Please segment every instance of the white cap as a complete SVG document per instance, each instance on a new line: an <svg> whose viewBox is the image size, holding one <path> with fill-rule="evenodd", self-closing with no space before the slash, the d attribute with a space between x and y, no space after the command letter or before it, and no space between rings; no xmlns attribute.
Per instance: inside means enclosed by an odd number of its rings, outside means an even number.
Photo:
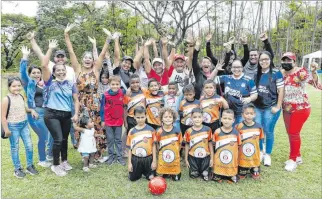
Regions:
<svg viewBox="0 0 322 199"><path fill-rule="evenodd" d="M163 64L164 66L164 63L162 59L160 58L154 58L152 62L152 67L154 64L154 63L158 62Z"/></svg>

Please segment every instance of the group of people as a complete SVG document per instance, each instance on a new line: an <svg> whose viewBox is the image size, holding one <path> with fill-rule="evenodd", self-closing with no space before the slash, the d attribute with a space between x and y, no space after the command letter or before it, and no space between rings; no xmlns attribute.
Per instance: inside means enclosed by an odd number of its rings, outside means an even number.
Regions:
<svg viewBox="0 0 322 199"><path fill-rule="evenodd" d="M15 177L22 178L26 175L19 160L19 138L21 137L26 148L27 164L26 172L32 175L39 174L33 163L33 149L28 123L38 137L38 145L39 167L50 167L57 176L65 176L72 167L68 162L68 138L70 133L73 146L80 152L84 163L83 170L87 172L96 167L95 160L111 165L115 163L126 166L124 157L128 157L129 180L134 181L139 179L144 175L148 180L157 175L171 178L176 181L181 179L181 159L189 169L189 177L194 178L200 177L205 180L236 182L250 173L254 179L259 179L261 161L266 166L270 166L274 142L274 128L282 111L290 146L289 158L285 163L285 170L294 171L303 161L300 151L301 143L300 132L310 113L310 106L305 89L306 82L322 90L316 71L318 65L314 63L310 66L311 71L297 66L295 54L290 52L284 53L281 60L281 68L275 67L273 61L274 54L266 34L259 35L265 46L265 51L248 48L246 36L239 39L245 51L242 59L238 59L234 48L235 38L230 38L226 44L224 60L218 61L211 51L212 34L206 36L206 48L207 56L199 60L198 55L202 45L200 40L187 39L187 55L176 53L175 46L171 45L171 53L167 53L169 43L166 37L160 39L162 49L160 58L155 38L137 44L135 57L125 56L120 60L120 33L102 29L107 38L99 55L97 51L95 38L88 38L93 45L93 51L84 52L81 63L78 62L69 34L75 25L71 24L66 27L64 33L71 66L66 65L67 61L65 50L56 50L53 63L50 60L53 50L59 46L56 40L50 40L46 55L37 45L34 31L27 35L33 50L41 61L41 67L28 64L29 48L21 47L23 57L20 64L20 77L12 77L8 79L8 94L2 101L2 122L3 137L9 137ZM114 43L114 57L110 58L109 49L112 39ZM24 98L20 93L23 87L25 91L27 107ZM151 63L149 50L151 46L154 55ZM103 157L106 149L108 158Z"/></svg>

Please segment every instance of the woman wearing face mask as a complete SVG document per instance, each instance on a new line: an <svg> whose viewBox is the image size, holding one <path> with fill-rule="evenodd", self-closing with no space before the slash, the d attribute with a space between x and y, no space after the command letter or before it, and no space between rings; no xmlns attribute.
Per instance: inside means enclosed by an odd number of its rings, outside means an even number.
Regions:
<svg viewBox="0 0 322 199"><path fill-rule="evenodd" d="M271 155L273 147L274 141L274 129L277 121L280 115L282 103L284 95L284 82L282 73L279 70L273 69L274 67L271 54L267 51L263 51L259 57L259 61L257 73L255 77L255 82L257 87L258 93L258 98L253 102L256 107L256 122L262 125L265 135L265 139L266 145L265 150L266 154L264 156L263 148L263 144L261 139L260 143L260 161L264 160L264 166L271 166Z"/></svg>
<svg viewBox="0 0 322 199"><path fill-rule="evenodd" d="M242 62L239 60L234 60L232 64L232 75L227 75L217 76L218 71L222 71L223 64L218 63L215 69L212 73L209 79L213 79L218 84L224 84L224 94L230 108L234 110L235 114L235 120L234 125L240 123L242 120L242 110L243 104L247 104L251 102L256 100L258 96L256 86L253 80L244 75L243 70Z"/></svg>
<svg viewBox="0 0 322 199"><path fill-rule="evenodd" d="M282 56L282 71L284 78L284 82L285 88L283 101L282 105L283 109L283 114L285 126L289 137L290 148L290 152L289 159L285 163L285 170L289 171L293 171L296 169L297 165L303 163L300 151L301 144L301 140L300 133L303 126L309 116L311 111L309 102L308 101L308 97L305 91L305 83L311 84L316 88L322 90L322 85L318 83L318 77L316 73L316 68L311 66L312 70L312 77L309 73L305 68L300 68L296 66L296 57L294 53L288 52Z"/></svg>
<svg viewBox="0 0 322 199"><path fill-rule="evenodd" d="M28 121L33 130L38 136L38 152L39 160L38 165L44 167L48 167L52 164L46 160L46 155L52 156L51 149L52 148L48 148L46 153L46 144L48 140L52 138L45 124L44 119L44 109L42 108L44 100L43 95L44 87L44 83L42 79L42 71L40 67L32 65L27 70L28 62L28 57L31 51L26 46L22 46L21 51L23 55L20 65L20 72L23 85L27 98L28 108L35 110L39 116L36 120L31 114L27 114Z"/></svg>
<svg viewBox="0 0 322 199"><path fill-rule="evenodd" d="M76 122L78 119L79 106L78 95L76 87L71 81L65 80L66 76L66 69L65 65L59 64L54 65L52 73L48 66L50 57L53 49L57 47L57 41L54 40L49 42L49 48L46 54L41 61L43 73L42 77L44 81L45 86L45 95L44 106L45 108L44 121L54 140L53 149L53 165L51 169L56 175L60 176L64 176L68 173L65 172L72 169L72 168L67 162L68 137L71 126L71 121ZM75 114L73 118L71 113L73 104L74 104ZM61 158L61 164L60 161L60 156Z"/></svg>
<svg viewBox="0 0 322 199"><path fill-rule="evenodd" d="M85 52L82 60L82 64L79 63L73 49L72 43L71 43L68 32L74 27L73 23L72 25L67 25L65 32L65 39L72 65L75 71L75 74L77 78L76 82L79 94L78 98L80 102L80 110L87 110L89 117L93 119L95 130L96 139L100 139L104 134L103 129L100 124L100 119L99 115L100 107L100 96L98 92L98 85L101 80L100 71L102 64L104 58L110 42L111 34L108 30L104 29L103 30L107 36L106 41L102 50L98 58L94 63L93 55L92 52ZM98 148L95 158L98 158L102 156L102 153L105 147L104 145L100 145L100 148ZM80 139L79 132L75 132L75 138ZM99 140L96 141L99 143Z"/></svg>

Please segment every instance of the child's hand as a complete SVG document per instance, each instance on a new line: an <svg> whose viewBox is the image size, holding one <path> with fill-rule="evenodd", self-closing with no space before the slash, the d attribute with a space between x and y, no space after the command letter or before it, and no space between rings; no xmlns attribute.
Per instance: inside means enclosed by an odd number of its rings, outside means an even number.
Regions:
<svg viewBox="0 0 322 199"><path fill-rule="evenodd" d="M128 170L129 172L133 172L133 167L131 163L129 163L128 166Z"/></svg>
<svg viewBox="0 0 322 199"><path fill-rule="evenodd" d="M157 166L156 161L153 161L151 165L151 169L154 170L158 167Z"/></svg>
<svg viewBox="0 0 322 199"><path fill-rule="evenodd" d="M132 94L131 88L128 88L126 91L126 95L130 97Z"/></svg>
<svg viewBox="0 0 322 199"><path fill-rule="evenodd" d="M126 121L124 121L124 126L127 130L128 129L128 125Z"/></svg>
<svg viewBox="0 0 322 199"><path fill-rule="evenodd" d="M38 114L35 110L31 110L31 114L34 119L38 119L39 115Z"/></svg>
<svg viewBox="0 0 322 199"><path fill-rule="evenodd" d="M209 163L209 167L213 167L213 159L211 158Z"/></svg>
<svg viewBox="0 0 322 199"><path fill-rule="evenodd" d="M190 168L190 164L189 164L188 160L185 161L186 163L187 168Z"/></svg>

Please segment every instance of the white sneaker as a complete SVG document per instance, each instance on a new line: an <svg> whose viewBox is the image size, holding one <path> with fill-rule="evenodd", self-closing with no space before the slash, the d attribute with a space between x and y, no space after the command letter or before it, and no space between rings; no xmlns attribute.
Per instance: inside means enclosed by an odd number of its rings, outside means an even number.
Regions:
<svg viewBox="0 0 322 199"><path fill-rule="evenodd" d="M46 158L48 161L52 161L53 160L53 156L51 156L47 155Z"/></svg>
<svg viewBox="0 0 322 199"><path fill-rule="evenodd" d="M56 165L52 165L51 168L52 171L58 176L63 176L67 175L67 172L62 169L60 165L54 166Z"/></svg>
<svg viewBox="0 0 322 199"><path fill-rule="evenodd" d="M60 164L60 166L66 171L68 171L72 169L72 167L67 163L69 162L65 161Z"/></svg>
<svg viewBox="0 0 322 199"><path fill-rule="evenodd" d="M265 155L261 150L260 155L260 162L262 162L264 158L264 154Z"/></svg>
<svg viewBox="0 0 322 199"><path fill-rule="evenodd" d="M108 161L108 156L105 156L101 158L98 160L100 163L104 163L107 159Z"/></svg>
<svg viewBox="0 0 322 199"><path fill-rule="evenodd" d="M51 162L45 161L41 161L37 163L39 166L47 168L51 166L53 164Z"/></svg>
<svg viewBox="0 0 322 199"><path fill-rule="evenodd" d="M295 171L295 170L297 166L296 162L292 161L294 160L289 160L285 167L286 172L287 171L291 171L289 172Z"/></svg>
<svg viewBox="0 0 322 199"><path fill-rule="evenodd" d="M296 158L296 162L299 166L299 164L303 164L303 160L301 156L300 156Z"/></svg>
<svg viewBox="0 0 322 199"><path fill-rule="evenodd" d="M271 158L269 154L265 154L264 161L264 166L271 166Z"/></svg>
<svg viewBox="0 0 322 199"><path fill-rule="evenodd" d="M97 165L93 164L89 164L89 168L97 168Z"/></svg>
<svg viewBox="0 0 322 199"><path fill-rule="evenodd" d="M91 170L87 167L83 167L83 171L85 172L89 172Z"/></svg>

